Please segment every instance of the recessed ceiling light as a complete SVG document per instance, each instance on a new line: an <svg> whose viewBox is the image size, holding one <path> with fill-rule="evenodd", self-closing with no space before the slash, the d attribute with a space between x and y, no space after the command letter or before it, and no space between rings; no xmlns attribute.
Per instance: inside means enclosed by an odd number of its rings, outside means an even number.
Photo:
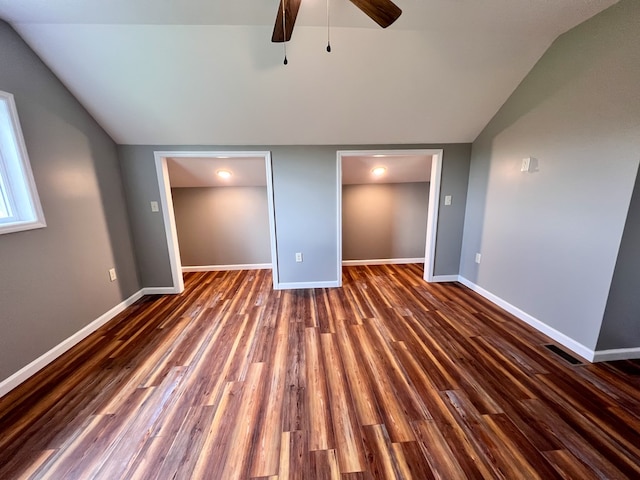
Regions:
<svg viewBox="0 0 640 480"><path fill-rule="evenodd" d="M227 179L231 177L232 175L230 171L226 170L218 170L216 173L218 176L224 179Z"/></svg>
<svg viewBox="0 0 640 480"><path fill-rule="evenodd" d="M384 174L386 171L386 167L380 166L373 168L371 171L372 174L376 176L380 176Z"/></svg>

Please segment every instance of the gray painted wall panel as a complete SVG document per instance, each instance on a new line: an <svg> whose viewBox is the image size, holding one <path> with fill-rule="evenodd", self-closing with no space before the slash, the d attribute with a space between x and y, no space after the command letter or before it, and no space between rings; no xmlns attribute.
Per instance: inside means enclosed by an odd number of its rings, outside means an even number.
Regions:
<svg viewBox="0 0 640 480"><path fill-rule="evenodd" d="M623 1L560 37L549 49L473 144L461 269L463 276L590 349L596 346L637 168L640 148L640 54L639 1ZM520 173L521 159L529 156L538 159L537 170L531 173ZM478 266L473 260L476 252L482 252L482 263Z"/></svg>
<svg viewBox="0 0 640 480"><path fill-rule="evenodd" d="M638 174L636 180L612 281L604 315L603 323L597 345L598 350L630 348L640 348L640 212L640 174Z"/></svg>
<svg viewBox="0 0 640 480"><path fill-rule="evenodd" d="M434 267L435 276L458 275L460 266L460 256L462 245L470 164L471 144L457 144L447 146L444 150L439 203L438 229ZM445 198L448 194L452 196L452 205L445 206Z"/></svg>
<svg viewBox="0 0 640 480"><path fill-rule="evenodd" d="M66 339L140 289L119 169L116 145L58 80L9 26L0 20L0 89L14 94L26 144L39 194L48 226L43 229L0 235L0 380L6 378ZM110 283L107 271L113 266L117 269L118 281Z"/></svg>
<svg viewBox="0 0 640 480"><path fill-rule="evenodd" d="M284 148L274 148L272 157L273 167L273 183L278 254L278 270L280 283L312 282L332 282L337 280L337 181L336 152L329 148L296 146ZM303 262L295 263L295 252L303 253Z"/></svg>
<svg viewBox="0 0 640 480"><path fill-rule="evenodd" d="M132 235L134 243L140 280L143 287L165 287L172 286L172 278L164 223L161 212L151 212L150 201L160 202L160 197L154 157L154 148L145 146L118 146L120 163L126 195Z"/></svg>
<svg viewBox="0 0 640 480"><path fill-rule="evenodd" d="M200 188L176 188L172 189L177 232L181 259L183 266L229 265L248 264L271 264L267 192L266 187L202 187Z"/></svg>
<svg viewBox="0 0 640 480"><path fill-rule="evenodd" d="M429 197L429 183L423 182L409 183L350 185L342 185L342 228L343 260L397 259L404 258L424 258L425 251L427 216Z"/></svg>
<svg viewBox="0 0 640 480"><path fill-rule="evenodd" d="M336 281L337 267L337 155L337 150L444 149L441 206L444 202L442 194L454 194L453 206L440 208L435 272L439 275L454 275L458 274L465 206L463 199L467 184L470 144L447 145L369 145L305 146L120 146L120 156L141 280L144 286L168 287L172 283L162 215L150 211L149 202L159 198L153 151L272 151L272 157L278 257L281 282L309 282ZM295 252L303 252L305 260L302 264L295 264Z"/></svg>

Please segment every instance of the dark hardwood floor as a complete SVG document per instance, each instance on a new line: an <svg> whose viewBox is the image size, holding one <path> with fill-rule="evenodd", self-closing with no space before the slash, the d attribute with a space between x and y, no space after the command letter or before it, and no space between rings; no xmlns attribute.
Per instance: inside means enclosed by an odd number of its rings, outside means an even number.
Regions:
<svg viewBox="0 0 640 480"><path fill-rule="evenodd" d="M482 478L529 479L640 478L640 361L573 365L543 346L550 340L459 284L425 284L420 265L344 268L344 288L273 292L269 270L186 274L186 291L180 296L145 297L0 401L0 478L105 479L239 478L444 479Z"/></svg>

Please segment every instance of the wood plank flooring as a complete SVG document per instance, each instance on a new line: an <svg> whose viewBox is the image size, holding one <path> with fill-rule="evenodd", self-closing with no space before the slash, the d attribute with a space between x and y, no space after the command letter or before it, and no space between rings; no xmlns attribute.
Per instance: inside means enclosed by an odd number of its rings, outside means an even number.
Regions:
<svg viewBox="0 0 640 480"><path fill-rule="evenodd" d="M186 274L183 295L146 297L0 400L0 478L67 479L346 479L541 479L640 478L640 362L633 361L574 366L542 346L550 340L459 284L427 284L422 281L422 265L345 267L343 288L273 291L269 270Z"/></svg>

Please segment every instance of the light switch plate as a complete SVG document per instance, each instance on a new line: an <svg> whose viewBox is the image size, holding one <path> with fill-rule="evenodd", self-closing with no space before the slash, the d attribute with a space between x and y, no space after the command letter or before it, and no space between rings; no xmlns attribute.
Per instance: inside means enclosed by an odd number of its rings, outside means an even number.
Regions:
<svg viewBox="0 0 640 480"><path fill-rule="evenodd" d="M150 202L151 206L151 211L154 212L159 212L159 206L157 201L152 201Z"/></svg>

